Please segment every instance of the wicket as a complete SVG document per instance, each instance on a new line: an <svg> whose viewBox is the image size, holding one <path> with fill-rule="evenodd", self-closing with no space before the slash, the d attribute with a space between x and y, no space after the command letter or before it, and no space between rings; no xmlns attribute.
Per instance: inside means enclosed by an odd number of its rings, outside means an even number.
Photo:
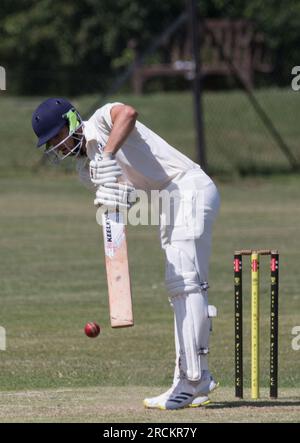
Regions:
<svg viewBox="0 0 300 443"><path fill-rule="evenodd" d="M246 255L251 257L251 399L259 399L259 342L260 338L259 323L259 308L260 300L259 277L259 263L261 254L270 256L271 297L270 308L270 398L277 398L278 394L278 312L279 278L279 254L277 250L240 250L234 252L234 271L235 323L235 396L239 398L243 398L243 300L242 277L242 257Z"/></svg>

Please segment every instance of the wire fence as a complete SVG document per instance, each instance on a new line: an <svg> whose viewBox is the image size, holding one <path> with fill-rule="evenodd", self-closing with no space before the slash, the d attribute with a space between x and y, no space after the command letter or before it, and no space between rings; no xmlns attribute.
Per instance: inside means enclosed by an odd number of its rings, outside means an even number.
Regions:
<svg viewBox="0 0 300 443"><path fill-rule="evenodd" d="M288 149L289 155L284 151L277 139L251 105L246 95L240 92L214 93L204 93L205 136L209 171L217 173L235 173L243 174L260 173L287 172L297 170L300 164L300 148L299 144L300 136L297 114L299 107L299 97L296 92L286 89L271 88L256 91L255 96L271 121L273 126Z"/></svg>

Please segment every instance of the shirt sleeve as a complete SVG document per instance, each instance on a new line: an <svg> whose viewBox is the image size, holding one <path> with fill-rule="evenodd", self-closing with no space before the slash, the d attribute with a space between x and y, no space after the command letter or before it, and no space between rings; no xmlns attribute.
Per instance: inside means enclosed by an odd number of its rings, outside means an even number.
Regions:
<svg viewBox="0 0 300 443"><path fill-rule="evenodd" d="M102 107L97 110L95 116L100 129L101 130L108 134L110 133L113 125L111 117L111 110L114 106L118 105L122 105L124 104L119 102L115 102L113 103L108 103Z"/></svg>

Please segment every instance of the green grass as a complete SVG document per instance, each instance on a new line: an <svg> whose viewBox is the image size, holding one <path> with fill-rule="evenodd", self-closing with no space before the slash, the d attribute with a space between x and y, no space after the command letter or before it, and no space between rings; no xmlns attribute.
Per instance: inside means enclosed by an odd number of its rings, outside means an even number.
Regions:
<svg viewBox="0 0 300 443"><path fill-rule="evenodd" d="M285 171L290 170L290 165L254 111L244 93L240 91L228 92L205 92L203 101L205 132L208 162L211 172L234 173ZM193 107L191 93L157 93L144 96L122 95L108 98L107 101L119 101L131 104L137 108L140 120L153 129L173 145L193 158L197 159L195 148L195 135L193 125ZM6 175L18 170L35 171L40 168L40 154L35 147L35 137L31 129L31 114L43 98L9 97L2 93L0 99L0 131L1 135L0 146L1 157L0 173ZM299 146L300 128L298 122L299 96L295 92L285 89L264 89L254 93L300 164L300 153ZM98 103L97 96L85 96L71 100L84 115L92 106L93 110L104 103Z"/></svg>
<svg viewBox="0 0 300 443"><path fill-rule="evenodd" d="M171 382L174 358L173 343L173 321L164 286L164 261L155 227L129 227L129 253L133 287L135 326L129 329L113 330L109 327L106 283L101 232L95 221L91 195L71 176L64 177L44 175L0 179L1 278L0 285L1 302L0 323L7 330L7 350L0 353L0 391L53 390L69 388L78 392L91 392L93 387L113 387L138 386L142 388L136 399L160 390ZM284 397L286 388L298 398L300 389L299 353L291 348L292 328L300 324L299 311L300 264L299 205L299 176L278 176L218 183L222 198L222 209L215 228L210 278L210 302L218 306L218 317L215 321L211 343L210 364L212 371L231 398L233 394L234 363L233 358L233 299L232 254L234 249L242 247L278 248L280 252L280 348L279 395ZM268 334L269 322L268 267L263 258L261 280L262 286L261 385L266 388L268 384ZM249 320L250 300L245 276L245 385L249 387L249 346ZM99 322L103 331L97 339L88 339L83 332L84 323L93 320ZM19 402L19 396L2 396L1 401ZM16 413L15 419L22 416L26 420L35 418ZM77 388L89 388L89 391L77 391ZM75 420L75 416L70 413L69 420ZM13 418L10 411L6 419Z"/></svg>
<svg viewBox="0 0 300 443"><path fill-rule="evenodd" d="M30 126L30 114L39 102L40 98L12 98L1 94L0 149L1 154L0 177L0 294L1 298L0 325L7 329L7 351L0 351L0 421L77 421L105 421L113 409L116 420L157 421L198 421L200 411L181 411L174 415L143 411L141 404L143 396L159 392L171 383L174 361L173 320L164 285L164 261L156 227L129 227L128 239L134 303L135 327L130 329L112 330L109 325L107 293L101 228L96 224L92 197L72 174L64 175L61 169L40 168L40 154L34 147L34 138ZM278 248L280 252L280 344L279 399L277 406L265 400L268 383L269 303L269 282L267 259L262 259L261 336L261 383L264 397L259 405L259 421L296 420L299 409L300 384L299 352L292 350L292 327L300 325L300 278L299 177L295 175L279 175L236 180L235 171L245 164L252 168L251 159L264 170L269 168L287 170L288 165L253 114L240 92L228 93L210 93L205 95L206 134L209 162L217 170L231 171L234 177L218 183L222 199L221 213L215 227L210 277L210 302L219 308L211 341L210 367L222 386L216 395L217 406L201 412L203 421L238 421L258 419L255 404L233 404L234 357L233 352L233 283L232 254L235 248ZM140 111L140 119L195 159L191 97L184 92L137 97L125 96L112 98L132 104ZM297 94L284 90L267 90L256 93L299 159L299 126L296 120ZM249 274L245 263L245 386L250 386L250 321ZM85 322L94 320L101 324L101 335L96 339L88 339L83 332ZM95 97L87 96L73 101L84 113L95 101ZM97 401L97 408L92 414L88 408L89 400ZM126 404L115 403L118 392Z"/></svg>
<svg viewBox="0 0 300 443"><path fill-rule="evenodd" d="M185 409L174 411L162 411L143 409L141 399L149 395L150 390L146 387L136 386L118 388L114 387L102 387L96 386L85 388L72 388L44 390L21 392L0 392L0 422L33 422L38 423L42 422L53 423L57 422L78 423L109 423L107 427L103 426L101 433L110 428L111 423L188 423L269 422L299 422L299 389L283 389L281 398L275 401L269 399L267 391L263 390L261 399L254 402L248 400L236 401L230 388L223 387L217 390L212 396L213 402L204 407L192 409ZM155 395L160 393L159 388L152 388L151 393Z"/></svg>

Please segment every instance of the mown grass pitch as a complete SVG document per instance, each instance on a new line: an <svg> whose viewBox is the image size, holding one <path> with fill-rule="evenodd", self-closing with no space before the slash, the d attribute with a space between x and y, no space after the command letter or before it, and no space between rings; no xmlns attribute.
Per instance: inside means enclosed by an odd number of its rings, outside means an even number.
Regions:
<svg viewBox="0 0 300 443"><path fill-rule="evenodd" d="M114 330L109 327L106 285L101 232L95 220L92 196L72 176L47 175L0 178L1 279L0 284L1 303L0 324L7 330L7 351L0 351L0 387L1 421L105 421L109 410L114 409L115 419L130 421L225 421L299 421L299 389L300 385L299 352L292 349L292 327L299 325L300 287L299 176L282 176L241 180L229 182L218 182L222 200L221 212L215 228L210 278L210 302L218 307L218 317L215 321L211 344L210 367L222 386L214 395L217 403L201 411L181 411L161 416L158 412L144 412L142 404L143 397L158 393L171 383L174 357L173 342L173 321L164 286L164 262L155 227L129 227L129 253L134 295L135 327L130 329ZM266 389L259 403L233 403L234 360L233 355L233 250L242 247L278 248L280 252L279 402L266 402ZM269 343L269 268L262 258L261 276L262 298L261 314L261 381L264 388L268 387ZM249 386L249 361L250 357L249 320L250 300L245 276L245 379L245 386ZM98 339L88 339L83 332L84 323L93 320L98 321L103 329ZM89 398L96 408L92 414L88 411Z"/></svg>
<svg viewBox="0 0 300 443"><path fill-rule="evenodd" d="M163 411L144 409L141 400L151 392L159 395L160 389L156 387L133 386L127 387L96 387L78 388L51 389L23 392L6 392L0 393L0 422L29 422L106 423L209 423L236 422L299 422L300 404L299 398L300 390L286 389L282 390L280 399L273 401L268 398L266 389L262 393L262 398L254 402L245 400L239 401L234 399L232 389L227 387L222 387L212 395L212 401L208 406L191 409L183 409L175 411Z"/></svg>

